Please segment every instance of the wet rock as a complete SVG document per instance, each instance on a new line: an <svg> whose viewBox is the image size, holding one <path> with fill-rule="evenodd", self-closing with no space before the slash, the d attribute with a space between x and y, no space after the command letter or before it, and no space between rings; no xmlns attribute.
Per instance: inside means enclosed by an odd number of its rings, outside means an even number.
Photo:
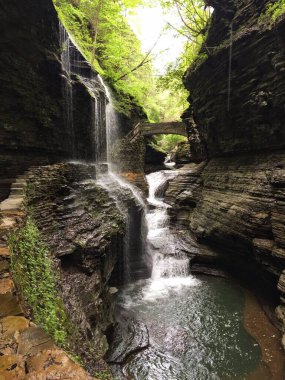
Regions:
<svg viewBox="0 0 285 380"><path fill-rule="evenodd" d="M153 165L162 166L166 158L167 154L154 148L154 147L148 144L146 145L145 160L145 164L155 166Z"/></svg>
<svg viewBox="0 0 285 380"><path fill-rule="evenodd" d="M189 68L185 76L184 81L191 94L191 108L183 115L188 124L190 138L194 140L190 142L196 151L204 150L209 158L215 157L222 154L234 153L257 152L261 150L276 149L284 149L285 143L285 131L280 120L284 119L285 82L284 73L279 69L284 68L285 57L284 52L284 35L285 19L281 17L275 23L273 28L265 19L263 24L259 16L266 11L266 5L269 1L234 0L228 1L224 0L219 2L214 2L215 9L205 45L200 54L200 64ZM230 94L228 90L229 47L232 42L232 70L230 74ZM231 24L233 31L231 39Z"/></svg>
<svg viewBox="0 0 285 380"><path fill-rule="evenodd" d="M202 181L201 173L207 163L202 163L200 164L186 164L183 168L179 170L179 174L174 181L169 181L169 185L165 195L165 202L172 206L169 210L170 219L172 224L175 225L177 224L188 227L189 223L189 216L191 211L195 208L197 203L199 203Z"/></svg>
<svg viewBox="0 0 285 380"><path fill-rule="evenodd" d="M14 284L11 278L1 278L0 281L0 295L11 293L12 294L14 290Z"/></svg>
<svg viewBox="0 0 285 380"><path fill-rule="evenodd" d="M176 164L185 164L191 162L190 146L188 141L183 142L179 143L175 152L173 159Z"/></svg>
<svg viewBox="0 0 285 380"><path fill-rule="evenodd" d="M23 315L23 311L21 305L20 307L19 301L15 295L10 293L5 293L7 294L0 295L0 302L1 306L0 311L0 317L13 316Z"/></svg>
<svg viewBox="0 0 285 380"><path fill-rule="evenodd" d="M18 341L20 333L25 330L29 327L30 323L26 318L22 317L9 316L4 318L0 320L0 327L1 331L0 336L0 355L10 355L18 353Z"/></svg>
<svg viewBox="0 0 285 380"><path fill-rule="evenodd" d="M10 256L9 250L8 247L0 247L0 257L4 257L5 258Z"/></svg>
<svg viewBox="0 0 285 380"><path fill-rule="evenodd" d="M116 326L113 337L110 347L109 351L106 356L107 362L113 364L124 364L128 358L133 354L145 349L149 346L149 336L147 326L141 321L128 319L121 322Z"/></svg>
<svg viewBox="0 0 285 380"><path fill-rule="evenodd" d="M17 316L9 316L4 318L3 317L0 321L1 331L1 339L4 337L8 337L13 335L17 332L20 332L25 330L29 327L30 323L25 317Z"/></svg>
<svg viewBox="0 0 285 380"><path fill-rule="evenodd" d="M4 260L0 261L0 276L1 278L6 275L9 270L9 264L7 260Z"/></svg>

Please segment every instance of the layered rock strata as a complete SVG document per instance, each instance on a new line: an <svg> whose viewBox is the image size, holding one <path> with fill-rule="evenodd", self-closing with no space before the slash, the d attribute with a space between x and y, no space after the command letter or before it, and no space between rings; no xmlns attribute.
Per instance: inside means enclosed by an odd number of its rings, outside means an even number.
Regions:
<svg viewBox="0 0 285 380"><path fill-rule="evenodd" d="M124 222L115 204L106 191L95 184L93 167L89 165L58 164L34 169L29 171L29 180L26 197L27 207L52 255L55 269L60 275L60 296L71 321L76 328L75 341L72 348L82 359L87 368L92 371L102 368L104 364L101 359L108 348L107 342L104 332L112 322L111 303L111 295L108 283L118 258L122 253L125 228Z"/></svg>
<svg viewBox="0 0 285 380"><path fill-rule="evenodd" d="M5 201L0 204L0 300L1 304L0 319L1 332L0 333L0 377L6 380L12 379L19 380L31 380L60 379L65 378L77 380L90 380L95 379L89 375L86 371L77 364L62 350L57 347L52 340L41 327L35 325L27 316L27 312L17 294L15 285L11 276L10 269L10 251L7 244L8 237L12 231L18 228L26 217L26 212L24 208L24 194L28 178L26 175L18 178L13 187L11 196Z"/></svg>
<svg viewBox="0 0 285 380"><path fill-rule="evenodd" d="M196 63L186 71L184 82L190 92L190 108L183 114L187 123L193 161L207 160L207 164L203 170L195 169L194 174L189 173L179 177L176 185L170 185L167 195L170 202L176 205L177 213L172 215L172 219L178 221L195 233L197 239L225 252L233 263L235 258L241 258L240 262L247 268L252 263L257 263L256 269L252 269L252 276L259 271L265 275L269 283L284 293L284 277L281 273L285 266L284 255L284 240L285 216L284 212L285 188L285 130L284 126L285 108L285 51L284 47L285 25L285 17L281 16L273 22L267 11L269 1L261 0L224 1L208 0L207 4L215 8L207 37ZM284 327L285 308L281 305L276 314Z"/></svg>
<svg viewBox="0 0 285 380"><path fill-rule="evenodd" d="M256 1L245 0L241 1L213 1L208 3L214 6L214 13L206 41L195 66L189 68L183 81L191 93L191 109L184 115L191 129L196 129L198 145L204 145L209 157L222 154L248 152L277 149L283 149L285 144L285 130L283 124L285 113L284 107L285 95L285 50L284 46L285 26L285 17L281 18L274 23L269 22L268 17L261 17L262 12L266 13L266 5L270 2L262 0ZM194 126L192 122L191 115L194 119Z"/></svg>

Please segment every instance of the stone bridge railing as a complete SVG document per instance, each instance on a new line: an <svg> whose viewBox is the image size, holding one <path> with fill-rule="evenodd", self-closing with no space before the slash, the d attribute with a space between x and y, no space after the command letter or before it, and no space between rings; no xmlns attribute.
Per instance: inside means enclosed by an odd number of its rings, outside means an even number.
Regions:
<svg viewBox="0 0 285 380"><path fill-rule="evenodd" d="M129 134L128 137L131 141L132 140L136 139L139 135L144 136L150 136L160 134L172 134L181 135L187 137L186 127L184 123L182 122L163 122L159 123L138 123L132 130Z"/></svg>

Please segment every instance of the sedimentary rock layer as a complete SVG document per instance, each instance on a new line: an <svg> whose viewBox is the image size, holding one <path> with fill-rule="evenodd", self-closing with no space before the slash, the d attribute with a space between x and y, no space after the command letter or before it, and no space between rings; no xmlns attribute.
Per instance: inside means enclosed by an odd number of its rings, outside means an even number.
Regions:
<svg viewBox="0 0 285 380"><path fill-rule="evenodd" d="M188 122L193 147L202 145L209 157L216 156L221 154L247 152L285 148L285 130L284 126L285 112L284 106L285 98L285 18L280 18L273 23L269 17L261 16L262 12L266 13L266 5L269 1L232 0L234 1L208 1L215 8L213 18L205 44L201 52L200 63L189 68L185 76L184 81L191 94L190 100L192 108L184 115ZM232 54L230 57L230 47L232 43Z"/></svg>
<svg viewBox="0 0 285 380"><path fill-rule="evenodd" d="M113 200L111 200L105 190L95 185L92 174L92 167L85 165L59 164L34 169L30 171L27 191L27 207L41 232L42 236L52 255L56 269L60 275L60 291L62 300L71 320L76 328L76 341L74 348L90 371L94 371L98 365L98 361L103 356L107 349L107 343L104 333L112 321L111 308L111 295L109 291L108 283L115 265L123 247L124 222Z"/></svg>

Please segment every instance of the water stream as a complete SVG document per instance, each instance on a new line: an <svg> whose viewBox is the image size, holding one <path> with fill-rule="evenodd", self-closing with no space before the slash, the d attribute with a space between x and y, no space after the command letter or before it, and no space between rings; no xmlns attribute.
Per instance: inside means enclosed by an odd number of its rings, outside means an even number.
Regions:
<svg viewBox="0 0 285 380"><path fill-rule="evenodd" d="M147 222L148 222L148 242L153 265L150 279L133 282L121 288L116 301L117 326L115 330L110 351L107 357L116 379L153 380L226 380L279 379L283 364L281 362L276 374L272 374L263 361L261 348L243 321L253 318L248 314L248 300L246 291L232 279L201 276L193 276L189 274L189 258L180 248L175 234L170 225L167 211L170 206L165 203L163 199L168 180L173 180L177 174L177 170L156 172L147 176L149 187ZM265 319L260 320L265 331L268 327Z"/></svg>

